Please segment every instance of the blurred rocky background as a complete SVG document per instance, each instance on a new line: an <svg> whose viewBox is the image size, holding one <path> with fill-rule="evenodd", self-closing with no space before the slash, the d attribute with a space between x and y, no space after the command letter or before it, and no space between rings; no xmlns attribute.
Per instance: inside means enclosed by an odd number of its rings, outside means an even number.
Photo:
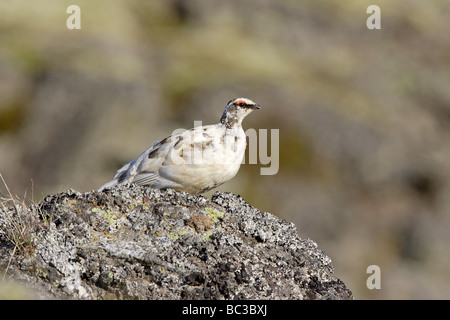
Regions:
<svg viewBox="0 0 450 320"><path fill-rule="evenodd" d="M331 257L337 273L357 299L450 299L450 38L450 3L446 1L362 1L236 0L222 1L200 0L142 1L136 0L90 1L45 0L0 1L0 172L13 193L40 201L46 196L71 188L81 191L96 189L111 178L121 165L135 158L146 148L178 128L192 128L195 120L208 124L217 122L227 101L234 97L245 96L259 103L263 109L244 120L244 129L268 129L279 129L279 171L274 175L260 175L263 164L244 164L235 178L218 189L239 194L249 203L263 211L273 212L297 226L301 237L310 237ZM381 9L381 30L366 29L367 7L376 3ZM68 30L66 9L71 3L81 7L81 30ZM381 267L381 290L368 290L366 268L374 264Z"/></svg>

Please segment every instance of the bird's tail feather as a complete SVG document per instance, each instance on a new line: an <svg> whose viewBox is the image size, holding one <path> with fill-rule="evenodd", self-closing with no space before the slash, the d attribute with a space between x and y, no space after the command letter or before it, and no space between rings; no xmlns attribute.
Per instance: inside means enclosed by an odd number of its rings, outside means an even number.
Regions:
<svg viewBox="0 0 450 320"><path fill-rule="evenodd" d="M100 187L98 191L102 191L107 188L111 188L118 185L118 180L116 179L113 180L105 184L101 187Z"/></svg>

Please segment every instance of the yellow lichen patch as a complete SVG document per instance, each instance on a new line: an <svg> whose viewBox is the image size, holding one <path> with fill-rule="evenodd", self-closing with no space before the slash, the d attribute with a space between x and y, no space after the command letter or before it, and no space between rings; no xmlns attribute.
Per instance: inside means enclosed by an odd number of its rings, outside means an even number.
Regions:
<svg viewBox="0 0 450 320"><path fill-rule="evenodd" d="M105 211L99 208L95 208L91 210L93 211L91 212L99 212L104 219L111 225L114 225L116 220L118 219L118 218L115 213L111 210L107 210Z"/></svg>
<svg viewBox="0 0 450 320"><path fill-rule="evenodd" d="M209 230L210 231L205 232L201 237L206 241L210 241L214 235L214 233L213 232Z"/></svg>
<svg viewBox="0 0 450 320"><path fill-rule="evenodd" d="M208 207L204 209L205 214L211 219L211 222L215 223L224 218L225 214L224 212L218 211L214 211L214 209L209 207Z"/></svg>
<svg viewBox="0 0 450 320"><path fill-rule="evenodd" d="M189 231L184 229L177 229L169 233L169 238L174 240L178 240L180 236L184 235L185 234L189 233Z"/></svg>

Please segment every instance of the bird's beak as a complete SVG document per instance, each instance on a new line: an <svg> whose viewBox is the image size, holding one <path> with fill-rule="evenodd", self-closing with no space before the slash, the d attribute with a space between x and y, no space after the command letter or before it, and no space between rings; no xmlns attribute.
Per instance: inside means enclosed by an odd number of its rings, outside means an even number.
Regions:
<svg viewBox="0 0 450 320"><path fill-rule="evenodd" d="M253 106L252 105L252 109L258 110L261 109L261 106L257 104Z"/></svg>

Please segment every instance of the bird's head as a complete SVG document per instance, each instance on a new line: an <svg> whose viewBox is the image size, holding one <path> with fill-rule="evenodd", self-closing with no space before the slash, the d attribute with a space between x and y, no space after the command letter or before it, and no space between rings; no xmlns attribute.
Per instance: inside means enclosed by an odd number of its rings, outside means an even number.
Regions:
<svg viewBox="0 0 450 320"><path fill-rule="evenodd" d="M241 125L243 119L250 113L254 110L261 109L261 107L257 104L251 100L246 98L235 98L237 99L230 100L225 107L221 118L220 122L230 128L237 125Z"/></svg>

